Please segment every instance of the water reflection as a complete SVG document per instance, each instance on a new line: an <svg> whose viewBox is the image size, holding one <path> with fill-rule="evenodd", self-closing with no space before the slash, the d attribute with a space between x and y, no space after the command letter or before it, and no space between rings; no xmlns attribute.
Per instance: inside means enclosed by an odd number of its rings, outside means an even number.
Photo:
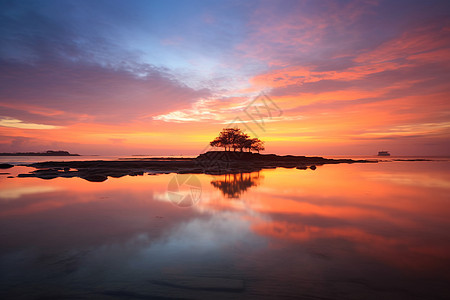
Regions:
<svg viewBox="0 0 450 300"><path fill-rule="evenodd" d="M450 281L447 267L450 262L450 206L448 199L450 188L449 162L394 162L383 164L326 165L315 171L288 169L265 170L259 173L229 175L218 177L198 175L202 188L202 197L196 206L181 208L173 205L168 194L168 185L174 174L167 175L111 178L101 183L93 183L77 178L58 178L47 181L36 178L14 178L0 177L0 298L121 298L156 298L160 297L208 299L215 298L280 298L285 297L322 298L445 299Z"/></svg>
<svg viewBox="0 0 450 300"><path fill-rule="evenodd" d="M211 181L211 184L222 192L225 197L230 198L239 198L243 192L252 187L258 185L260 180L264 177L260 176L260 172L255 172L253 173L247 173L227 174L219 176Z"/></svg>

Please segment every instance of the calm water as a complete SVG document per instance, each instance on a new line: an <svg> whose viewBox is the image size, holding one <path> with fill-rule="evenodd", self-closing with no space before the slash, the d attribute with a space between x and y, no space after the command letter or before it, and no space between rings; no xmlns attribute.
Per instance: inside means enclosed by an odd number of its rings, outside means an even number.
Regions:
<svg viewBox="0 0 450 300"><path fill-rule="evenodd" d="M387 162L375 164L332 165L320 166L317 170L275 169L257 173L221 176L199 175L167 175L112 178L99 184L76 178L60 178L49 180L33 178L7 178L8 174L0 175L0 299L173 299L232 299L239 298L268 299L298 298L303 299L448 299L450 282L450 164L449 160L426 162ZM1 171L14 174L27 172L26 166ZM182 206L190 201L196 204L189 207Z"/></svg>
<svg viewBox="0 0 450 300"><path fill-rule="evenodd" d="M113 156L89 155L83 155L81 156L0 156L0 163L7 163L15 165L24 165L33 163L37 162L58 161L73 161L96 160L103 160L132 159L136 159L156 157L197 157L195 156L176 156L172 155L168 156L161 155L157 156L148 155L144 156L143 155L135 156L131 155Z"/></svg>

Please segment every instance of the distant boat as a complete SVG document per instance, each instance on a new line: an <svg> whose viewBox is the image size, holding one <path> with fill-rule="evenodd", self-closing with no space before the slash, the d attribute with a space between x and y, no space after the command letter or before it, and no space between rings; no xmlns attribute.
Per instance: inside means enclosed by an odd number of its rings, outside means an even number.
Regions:
<svg viewBox="0 0 450 300"><path fill-rule="evenodd" d="M390 153L387 151L379 151L378 154L378 156L390 156Z"/></svg>

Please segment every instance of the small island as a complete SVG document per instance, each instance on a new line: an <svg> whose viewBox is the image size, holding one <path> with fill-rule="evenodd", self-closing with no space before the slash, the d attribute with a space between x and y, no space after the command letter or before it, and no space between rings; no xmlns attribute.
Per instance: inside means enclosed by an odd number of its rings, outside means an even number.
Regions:
<svg viewBox="0 0 450 300"><path fill-rule="evenodd" d="M256 172L261 170L280 167L287 168L296 168L302 170L310 169L315 170L317 166L328 164L353 163L374 163L378 161L374 160L330 159L320 157L294 156L291 155L281 156L273 154L263 154L243 152L225 151L209 151L194 158L175 158L171 159L163 158L151 158L116 160L106 161L101 160L93 161L72 161L42 162L25 165L38 169L27 174L19 174L18 177L36 177L44 179L50 179L60 177L79 177L91 181L105 181L108 176L113 177L120 177L128 175L134 176L148 174L152 175L173 173L182 174L205 174L218 175Z"/></svg>
<svg viewBox="0 0 450 300"><path fill-rule="evenodd" d="M310 169L315 170L317 166L328 164L351 163L368 163L379 162L375 160L329 159L321 157L313 157L288 155L282 156L274 154L260 154L259 152L264 150L264 142L256 138L251 138L237 128L224 128L217 137L209 144L213 147L225 148L224 150L214 151L208 151L193 158L169 158L165 157L155 158L135 158L106 161L102 160L90 161L74 161L42 162L26 165L38 169L27 174L19 174L18 177L36 177L44 179L50 179L60 177L79 177L89 181L101 182L107 180L108 177L120 177L128 175L134 176L146 174L165 174L169 173L186 174L207 174L216 175L246 173L257 172L263 169L282 167L287 168L296 168L302 170Z"/></svg>
<svg viewBox="0 0 450 300"><path fill-rule="evenodd" d="M45 152L26 152L6 153L0 153L0 156L81 156L78 154L72 154L67 151L58 150L58 151L49 150Z"/></svg>

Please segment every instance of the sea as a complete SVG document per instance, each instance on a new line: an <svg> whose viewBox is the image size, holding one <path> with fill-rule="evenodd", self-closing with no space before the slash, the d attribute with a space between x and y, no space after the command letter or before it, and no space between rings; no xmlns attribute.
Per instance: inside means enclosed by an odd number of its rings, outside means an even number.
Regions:
<svg viewBox="0 0 450 300"><path fill-rule="evenodd" d="M30 172L34 169L22 165L33 162L53 160L95 160L137 158L133 157L80 156L76 157L1 157L0 162L15 164L13 168L0 170L0 299L448 299L450 292L450 157L425 157L327 156L331 158L349 158L381 160L375 163L333 164L320 166L313 170L278 168L249 173L217 175L193 174L163 174L110 178L103 182L91 182L78 178L18 178L18 174Z"/></svg>

